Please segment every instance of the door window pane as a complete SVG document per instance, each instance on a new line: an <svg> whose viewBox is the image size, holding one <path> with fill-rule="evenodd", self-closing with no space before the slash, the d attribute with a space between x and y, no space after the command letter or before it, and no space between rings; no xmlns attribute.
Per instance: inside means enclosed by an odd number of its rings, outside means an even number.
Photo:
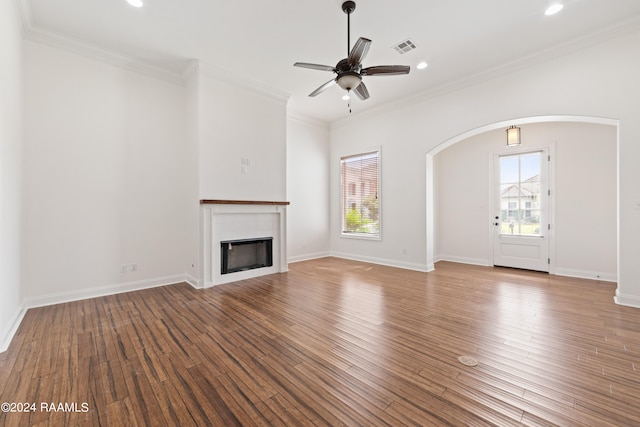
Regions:
<svg viewBox="0 0 640 427"><path fill-rule="evenodd" d="M500 224L500 233L505 234L536 236L540 234L540 214L541 186L540 182L541 172L542 152L534 152L500 157L500 199L501 203Z"/></svg>

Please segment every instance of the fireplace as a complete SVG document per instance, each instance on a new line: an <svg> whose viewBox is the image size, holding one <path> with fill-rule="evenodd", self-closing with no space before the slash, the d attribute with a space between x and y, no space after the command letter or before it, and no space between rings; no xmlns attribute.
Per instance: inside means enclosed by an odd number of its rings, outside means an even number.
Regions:
<svg viewBox="0 0 640 427"><path fill-rule="evenodd" d="M200 264L198 274L198 287L206 288L226 283L248 279L270 274L287 272L288 268L287 262L286 211L289 202L215 200L201 200L200 253ZM256 241L266 241L261 243Z"/></svg>
<svg viewBox="0 0 640 427"><path fill-rule="evenodd" d="M226 274L266 267L271 267L273 264L273 257L272 253L273 239L272 237L263 238L245 239L221 241L221 274Z"/></svg>

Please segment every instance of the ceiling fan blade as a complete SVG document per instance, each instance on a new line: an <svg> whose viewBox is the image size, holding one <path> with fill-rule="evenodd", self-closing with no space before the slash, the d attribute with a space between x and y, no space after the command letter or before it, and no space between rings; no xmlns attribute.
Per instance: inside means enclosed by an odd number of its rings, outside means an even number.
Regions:
<svg viewBox="0 0 640 427"><path fill-rule="evenodd" d="M324 71L330 71L334 72L336 71L335 67L331 66L310 63L296 62L294 66L303 68L307 68L312 69Z"/></svg>
<svg viewBox="0 0 640 427"><path fill-rule="evenodd" d="M369 93L364 83L362 81L353 91L361 100L365 100L369 98Z"/></svg>
<svg viewBox="0 0 640 427"><path fill-rule="evenodd" d="M315 90L310 94L309 93L309 97L314 97L327 89L335 84L336 84L336 79L332 79L321 86Z"/></svg>
<svg viewBox="0 0 640 427"><path fill-rule="evenodd" d="M361 70L361 75L365 75L369 76L374 75L395 75L408 74L410 71L410 66L398 65L384 65L382 66L374 66L366 68Z"/></svg>
<svg viewBox="0 0 640 427"><path fill-rule="evenodd" d="M367 54L371 44L371 40L366 38L360 37L354 45L348 57L348 65L353 66L359 64L363 61Z"/></svg>

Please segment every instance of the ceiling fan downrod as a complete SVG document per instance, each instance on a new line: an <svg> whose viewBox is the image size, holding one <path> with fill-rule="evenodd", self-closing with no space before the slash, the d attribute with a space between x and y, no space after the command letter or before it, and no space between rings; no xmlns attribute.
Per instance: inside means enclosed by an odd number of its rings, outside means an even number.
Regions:
<svg viewBox="0 0 640 427"><path fill-rule="evenodd" d="M351 50L350 49L350 17L351 13L355 10L356 6L355 2L353 1L347 1L343 2L342 7L343 12L347 14L347 56L349 56Z"/></svg>

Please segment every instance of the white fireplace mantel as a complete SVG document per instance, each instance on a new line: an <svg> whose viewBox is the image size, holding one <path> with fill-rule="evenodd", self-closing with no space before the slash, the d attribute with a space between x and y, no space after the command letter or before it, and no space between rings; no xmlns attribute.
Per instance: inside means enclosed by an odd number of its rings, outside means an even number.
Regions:
<svg viewBox="0 0 640 427"><path fill-rule="evenodd" d="M247 201L227 200L201 200L200 243L200 252L199 287L206 288L217 285L264 275L284 272L288 271L286 241L286 208L290 202ZM220 246L220 241L257 238L273 237L273 266L221 275Z"/></svg>

